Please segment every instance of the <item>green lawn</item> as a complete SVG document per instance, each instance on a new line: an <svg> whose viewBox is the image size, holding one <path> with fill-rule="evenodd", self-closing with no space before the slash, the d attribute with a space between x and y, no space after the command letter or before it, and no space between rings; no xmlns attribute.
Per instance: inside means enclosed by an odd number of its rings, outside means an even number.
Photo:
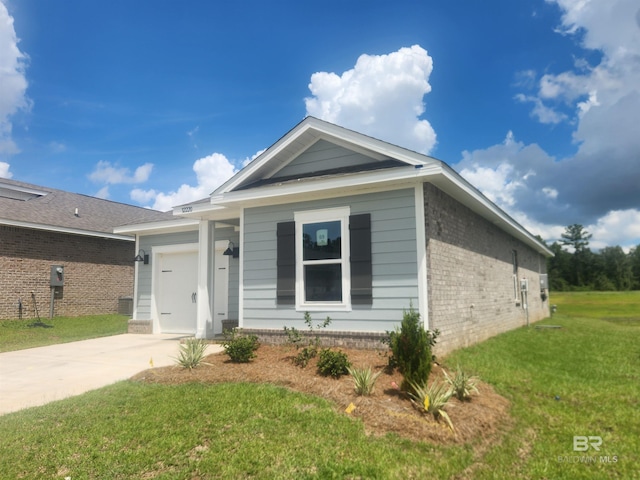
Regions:
<svg viewBox="0 0 640 480"><path fill-rule="evenodd" d="M337 411L327 401L274 386L243 384L160 386L125 381L78 397L0 417L0 478L101 478L118 479L141 478L168 479L199 478L439 478L565 478L640 478L640 341L639 325L601 320L617 316L597 302L588 309L590 316L572 317L566 313L571 303L581 304L580 293L565 296L553 295L551 301L559 306L557 315L541 323L563 327L555 329L522 328L459 351L441 360L449 366L457 364L482 378L510 400L512 421L501 442L484 451L467 446L441 446L404 440L392 434L382 438L367 437L360 422ZM601 436L600 451L573 451L573 436ZM640 297L636 293L617 296L617 303L632 304ZM636 318L640 313L627 306L623 318Z"/></svg>
<svg viewBox="0 0 640 480"><path fill-rule="evenodd" d="M126 333L128 317L121 315L99 315L95 316L42 318L39 322L35 319L11 320L0 320L0 352L4 352L55 344Z"/></svg>
<svg viewBox="0 0 640 480"><path fill-rule="evenodd" d="M640 325L640 292L581 292L563 293L553 293L550 300L552 304L556 304L558 313L574 317L581 317L601 319L618 323L622 323Z"/></svg>

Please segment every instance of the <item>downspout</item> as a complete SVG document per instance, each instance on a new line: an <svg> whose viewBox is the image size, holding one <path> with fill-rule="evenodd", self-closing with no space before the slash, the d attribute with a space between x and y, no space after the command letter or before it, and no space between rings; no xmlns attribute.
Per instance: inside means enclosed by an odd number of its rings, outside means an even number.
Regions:
<svg viewBox="0 0 640 480"><path fill-rule="evenodd" d="M415 212L416 234L416 243L418 275L418 310L423 321L425 330L429 330L430 328L428 301L427 259L426 246L426 226L425 215L424 192L424 186L422 182L415 185Z"/></svg>

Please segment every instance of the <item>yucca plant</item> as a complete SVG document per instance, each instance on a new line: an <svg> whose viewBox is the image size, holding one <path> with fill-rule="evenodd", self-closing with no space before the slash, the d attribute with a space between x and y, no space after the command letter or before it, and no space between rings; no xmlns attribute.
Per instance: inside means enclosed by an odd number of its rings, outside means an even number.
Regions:
<svg viewBox="0 0 640 480"><path fill-rule="evenodd" d="M190 370L197 367L202 363L208 344L205 339L189 338L179 345L179 354L176 358L177 364Z"/></svg>
<svg viewBox="0 0 640 480"><path fill-rule="evenodd" d="M470 375L462 370L458 364L457 366L455 375L451 376L445 371L444 374L453 396L462 401L469 400L471 397L472 393L479 393L477 385L479 378Z"/></svg>
<svg viewBox="0 0 640 480"><path fill-rule="evenodd" d="M354 388L357 395L368 396L373 392L375 382L382 372L381 371L373 373L370 367L360 369L348 367L348 372L352 377L354 384Z"/></svg>
<svg viewBox="0 0 640 480"><path fill-rule="evenodd" d="M428 386L424 383L419 384L411 382L410 386L412 390L409 394L414 405L425 413L430 414L437 420L443 418L448 424L452 431L454 431L454 427L448 414L444 409L452 395L452 392L446 382L440 382L434 381Z"/></svg>

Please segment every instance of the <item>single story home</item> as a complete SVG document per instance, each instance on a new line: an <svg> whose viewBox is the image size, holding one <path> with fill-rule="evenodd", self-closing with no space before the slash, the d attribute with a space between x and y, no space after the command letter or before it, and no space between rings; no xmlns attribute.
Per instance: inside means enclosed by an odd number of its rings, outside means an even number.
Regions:
<svg viewBox="0 0 640 480"><path fill-rule="evenodd" d="M135 236L114 234L112 228L125 223L140 223L168 218L166 213L0 177L0 319L30 318L56 316L72 316L117 313L120 307L131 310L135 251Z"/></svg>
<svg viewBox="0 0 640 480"><path fill-rule="evenodd" d="M309 116L205 199L175 208L173 220L118 227L114 233L136 236L137 249L150 255L150 264L136 263L133 317L130 330L149 333L176 332L207 339L223 332L223 326L235 325L266 340L281 339L284 325L306 330L303 317L309 311L315 323L332 318L323 337L334 344L371 345L399 325L405 309L416 308L428 329L440 331L438 351L445 352L549 316L545 259L553 254L548 248L443 162Z"/></svg>

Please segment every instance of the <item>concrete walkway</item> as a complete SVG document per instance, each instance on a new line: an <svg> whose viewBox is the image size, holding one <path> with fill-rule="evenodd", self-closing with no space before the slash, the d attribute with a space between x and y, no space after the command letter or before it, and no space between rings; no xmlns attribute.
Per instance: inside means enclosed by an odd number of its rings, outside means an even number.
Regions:
<svg viewBox="0 0 640 480"><path fill-rule="evenodd" d="M114 336L28 349L12 352L0 353L0 415L76 395L126 379L147 368L175 365L175 358L179 352L179 340L183 335L158 335L125 334ZM207 355L223 349L218 345L212 345L207 349Z"/></svg>

